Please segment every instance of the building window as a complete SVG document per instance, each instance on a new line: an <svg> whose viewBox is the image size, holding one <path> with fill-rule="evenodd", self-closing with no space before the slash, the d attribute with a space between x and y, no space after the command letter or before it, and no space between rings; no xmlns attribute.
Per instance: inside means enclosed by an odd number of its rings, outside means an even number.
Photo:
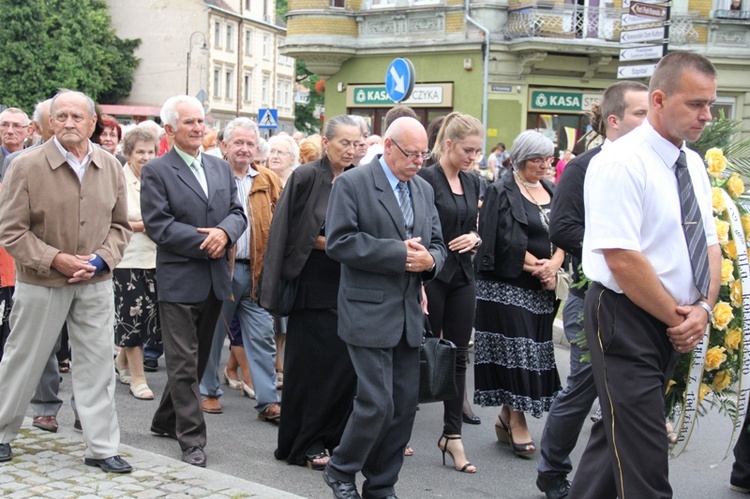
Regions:
<svg viewBox="0 0 750 499"><path fill-rule="evenodd" d="M252 31L250 30L246 30L245 33L245 43L244 52L249 55L252 54Z"/></svg>
<svg viewBox="0 0 750 499"><path fill-rule="evenodd" d="M232 87L233 77L233 70L225 70L225 99L233 99Z"/></svg>
<svg viewBox="0 0 750 499"><path fill-rule="evenodd" d="M228 52L229 51L233 50L233 26L231 25L227 25L226 28L226 43L225 48Z"/></svg>
<svg viewBox="0 0 750 499"><path fill-rule="evenodd" d="M262 82L262 96L261 101L263 106L269 106L270 84L270 80L268 76L264 75Z"/></svg>
<svg viewBox="0 0 750 499"><path fill-rule="evenodd" d="M221 95L220 88L221 90L220 81L220 69L214 69L213 86L213 96L216 97L220 97Z"/></svg>
<svg viewBox="0 0 750 499"><path fill-rule="evenodd" d="M373 8L377 8L390 7L395 6L396 2L396 0L371 0L371 5L369 5Z"/></svg>
<svg viewBox="0 0 750 499"><path fill-rule="evenodd" d="M345 8L345 0L330 0L329 4L331 8Z"/></svg>
<svg viewBox="0 0 750 499"><path fill-rule="evenodd" d="M252 73L245 73L243 80L243 95L244 101L250 102L252 99Z"/></svg>
<svg viewBox="0 0 750 499"><path fill-rule="evenodd" d="M215 22L214 44L217 47L221 47L221 23L219 22Z"/></svg>
<svg viewBox="0 0 750 499"><path fill-rule="evenodd" d="M270 37L268 34L264 34L263 41L263 58L267 60L270 60Z"/></svg>
<svg viewBox="0 0 750 499"><path fill-rule="evenodd" d="M291 82L287 81L284 84L284 97L283 101L284 103L284 107L289 108L291 107Z"/></svg>
<svg viewBox="0 0 750 499"><path fill-rule="evenodd" d="M715 5L716 9L714 13L714 18L725 19L729 19L750 20L750 0L716 0Z"/></svg>
<svg viewBox="0 0 750 499"><path fill-rule="evenodd" d="M251 0L245 0L245 10L250 10L251 6Z"/></svg>

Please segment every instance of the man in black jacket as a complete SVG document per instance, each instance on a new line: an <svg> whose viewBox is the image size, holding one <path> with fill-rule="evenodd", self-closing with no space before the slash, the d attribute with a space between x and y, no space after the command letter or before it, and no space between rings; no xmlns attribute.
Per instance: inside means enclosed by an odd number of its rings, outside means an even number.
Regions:
<svg viewBox="0 0 750 499"><path fill-rule="evenodd" d="M584 231L584 205L583 192L585 175L590 161L607 143L623 136L642 123L648 111L648 88L640 82L623 81L613 84L605 91L600 105L593 113L591 124L598 134L606 137L604 145L587 151L574 158L566 167L557 187L550 215L550 239L557 246L565 250L572 261L574 282L579 282L582 277L579 272ZM572 287L563 311L564 331L567 339L571 342L570 355L570 372L565 389L558 393L547 418L541 442L541 458L538 465L537 487L550 499L566 498L570 484L566 476L573 470L569 455L576 444L579 433L597 395L590 363L579 361L584 351L574 342L583 327L583 303L586 290Z"/></svg>

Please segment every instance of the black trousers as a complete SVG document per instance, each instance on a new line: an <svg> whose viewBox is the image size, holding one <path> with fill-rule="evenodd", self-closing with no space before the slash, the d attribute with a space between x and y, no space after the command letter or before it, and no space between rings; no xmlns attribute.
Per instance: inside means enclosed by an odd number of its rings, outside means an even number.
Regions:
<svg viewBox="0 0 750 499"><path fill-rule="evenodd" d="M462 408L464 398L468 351L468 346L474 321L476 302L476 286L474 281L469 281L463 272L457 270L450 283L434 280L427 284L425 288L428 299L428 303L430 327L436 336L442 332L443 338L451 341L457 346L456 365L456 381L458 389L458 396L454 399L444 401L444 422L443 433L449 435L461 434L462 424Z"/></svg>
<svg viewBox="0 0 750 499"><path fill-rule="evenodd" d="M743 425L736 444L734 450L735 461L732 468L730 483L733 485L745 488L750 488L750 410L746 415Z"/></svg>
<svg viewBox="0 0 750 499"><path fill-rule="evenodd" d="M221 303L211 290L206 300L198 303L185 303L159 302L159 310L168 380L158 408L153 418L153 424L156 428L176 433L180 446L183 451L196 446L204 449L206 442L206 428L201 405L199 384L205 370L211 350L212 342L216 323L221 312Z"/></svg>
<svg viewBox="0 0 750 499"><path fill-rule="evenodd" d="M602 410L602 419L593 426L590 440L582 457L569 494L570 499L606 499L610 498L633 499L670 498L673 494L668 478L668 439L665 426L664 390L678 357L666 334L666 325L639 308L628 298L594 283L586 295L584 306L585 316L584 323L594 377Z"/></svg>

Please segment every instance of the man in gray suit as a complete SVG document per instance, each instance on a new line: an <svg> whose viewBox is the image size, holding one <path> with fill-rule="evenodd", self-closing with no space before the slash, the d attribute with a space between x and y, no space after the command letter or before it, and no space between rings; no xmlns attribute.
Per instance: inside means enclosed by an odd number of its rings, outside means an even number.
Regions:
<svg viewBox="0 0 750 499"><path fill-rule="evenodd" d="M141 209L146 232L157 245L156 277L158 282L159 309L168 381L159 406L153 418L151 431L158 435L177 439L183 452L182 460L194 466L206 466L206 429L198 387L209 357L215 326L221 310L222 301L230 298L231 282L227 250L234 244L247 227L247 219L238 200L236 185L229 163L217 157L200 153L204 131L204 109L197 99L187 96L176 96L167 100L160 111L167 135L175 142L170 152L147 163L142 170Z"/></svg>
<svg viewBox="0 0 750 499"><path fill-rule="evenodd" d="M326 250L329 256L342 264L338 301L338 335L346 342L358 379L356 400L340 444L336 447L324 472L324 478L337 498L359 498L355 483L355 474L361 470L366 479L363 486L363 498L396 498L394 487L403 462L404 450L410 438L417 405L419 369L419 349L423 334L422 283L432 278L440 271L446 256L433 190L427 182L415 175L428 155L425 129L416 119L405 117L395 120L385 133L384 152L381 158L342 174L333 186L326 217Z"/></svg>

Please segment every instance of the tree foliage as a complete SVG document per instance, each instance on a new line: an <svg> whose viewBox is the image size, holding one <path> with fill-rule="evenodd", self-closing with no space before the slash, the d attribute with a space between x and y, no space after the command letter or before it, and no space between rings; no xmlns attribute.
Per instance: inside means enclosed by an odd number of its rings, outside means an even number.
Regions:
<svg viewBox="0 0 750 499"><path fill-rule="evenodd" d="M30 111L36 102L50 97L61 87L82 91L100 103L112 103L129 94L138 60L133 54L140 43L140 39L126 40L118 38L110 25L110 18L106 3L101 0L0 0L0 65L2 80L0 87L0 103L9 106L20 107Z"/></svg>

